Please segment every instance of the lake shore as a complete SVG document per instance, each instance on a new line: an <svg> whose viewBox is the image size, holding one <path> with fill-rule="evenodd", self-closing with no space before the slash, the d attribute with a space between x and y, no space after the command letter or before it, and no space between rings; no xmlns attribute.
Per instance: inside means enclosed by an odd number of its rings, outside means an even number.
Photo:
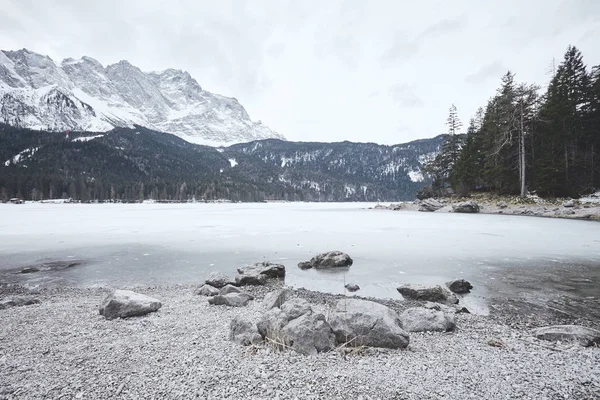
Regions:
<svg viewBox="0 0 600 400"><path fill-rule="evenodd" d="M532 338L529 329L543 325L574 322L563 316L515 311L511 304L500 305L488 316L456 314L457 330L451 333L411 333L408 350L369 349L351 354L334 351L313 356L302 356L289 351L279 352L266 345L243 347L228 340L230 322L237 314L256 320L263 312L261 298L274 287L253 287L248 290L257 298L246 307L209 306L206 297L194 295L192 284L161 287L135 287L136 291L158 298L164 303L159 311L142 317L108 321L98 314L98 305L109 292L108 288L62 288L30 290L17 286L0 286L0 298L15 294L27 294L39 298L40 304L0 310L0 399L32 398L220 398L283 399L292 398L433 399L448 398L591 399L600 396L600 348L582 348L570 343L554 344ZM294 297L304 298L325 315L342 296L297 289L292 291ZM410 301L377 300L398 311L416 305ZM578 321L594 328L595 321ZM490 346L490 340L502 343L501 347Z"/></svg>
<svg viewBox="0 0 600 400"><path fill-rule="evenodd" d="M470 197L451 197L435 198L443 206L434 212L439 213L453 212L453 205L468 201L475 201L479 206L479 213L487 214L533 216L542 217L600 221L600 198L585 198L580 200L560 199L545 199L534 196L523 198L515 196L496 196L484 194L477 194ZM418 200L413 202L393 203L385 203L377 205L374 209L387 209L397 211L419 211L422 201Z"/></svg>

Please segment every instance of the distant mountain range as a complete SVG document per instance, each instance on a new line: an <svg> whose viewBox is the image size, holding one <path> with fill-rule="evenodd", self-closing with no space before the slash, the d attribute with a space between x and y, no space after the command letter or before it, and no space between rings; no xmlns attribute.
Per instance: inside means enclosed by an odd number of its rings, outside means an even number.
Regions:
<svg viewBox="0 0 600 400"><path fill-rule="evenodd" d="M155 130L174 134L190 142L211 145L225 145L269 138L285 139L284 137L261 123L252 121L244 108L236 99L214 94L203 89L187 72L171 69L160 72L143 72L137 67L124 60L106 67L93 58L85 57L76 60L69 58L57 63L50 58L22 48L17 51L0 51L0 122L19 127L51 131L83 131L104 132L117 127L132 127L139 125Z"/></svg>
<svg viewBox="0 0 600 400"><path fill-rule="evenodd" d="M300 201L397 201L414 199L416 191L429 181L422 171L423 165L437 155L445 135L391 146L368 143L320 143L292 142L270 139L217 148L192 144L172 135L137 126L130 128L121 127L102 133L36 131L0 124L0 200L15 197L38 199L69 197L86 201L100 200L137 201L145 199L182 201L224 199L235 201L289 200Z"/></svg>

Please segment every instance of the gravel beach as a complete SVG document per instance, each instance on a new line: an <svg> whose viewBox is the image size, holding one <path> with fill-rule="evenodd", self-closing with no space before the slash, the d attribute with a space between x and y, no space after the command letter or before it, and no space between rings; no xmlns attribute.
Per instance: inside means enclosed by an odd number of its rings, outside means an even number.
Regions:
<svg viewBox="0 0 600 400"><path fill-rule="evenodd" d="M244 347L228 341L229 323L237 314L256 319L264 312L260 300L270 288L260 287L249 289L257 298L246 307L210 306L206 297L194 295L192 286L133 288L138 292L158 298L164 303L159 311L145 316L126 319L106 320L98 313L98 306L110 290L105 288L84 289L68 288L44 289L33 293L42 303L0 310L0 399L167 399L171 398L242 399L455 399L600 399L600 348L583 348L571 343L555 344L532 339L527 328L564 321L537 319L522 314L520 324L500 311L487 317L468 314L456 314L457 331L450 333L411 333L408 350L364 349L351 353L338 350L313 356L302 356L289 351L280 352L266 345ZM325 315L339 297L300 289L293 291L293 296L304 298ZM26 291L18 286L0 287L0 298ZM386 300L385 304L399 311L413 304ZM489 345L490 339L502 347ZM598 321L587 321L591 328Z"/></svg>

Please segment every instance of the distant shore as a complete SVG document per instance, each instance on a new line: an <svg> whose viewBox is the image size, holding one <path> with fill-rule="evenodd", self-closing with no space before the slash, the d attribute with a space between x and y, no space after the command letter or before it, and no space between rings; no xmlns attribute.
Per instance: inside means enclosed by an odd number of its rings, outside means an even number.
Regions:
<svg viewBox="0 0 600 400"><path fill-rule="evenodd" d="M270 288L258 287L248 289L257 298L246 307L209 306L206 297L194 295L192 285L162 287L136 287L136 291L158 298L164 303L159 311L142 317L108 321L98 314L98 305L109 292L108 288L61 288L33 291L13 286L0 286L0 297L16 294L36 295L41 304L0 310L0 399L33 398L223 398L240 399L344 398L419 399L462 398L467 392L476 398L591 398L600 394L600 349L539 341L531 336L529 329L551 323L571 322L545 316L495 312L488 316L456 314L457 331L450 333L411 333L408 350L366 349L349 354L338 351L303 357L290 351L277 351L267 345L243 347L228 340L229 323L237 314L253 320L263 313L261 299ZM326 316L333 303L344 297L298 289L292 296L304 298ZM398 312L413 305L408 301L380 301Z"/></svg>

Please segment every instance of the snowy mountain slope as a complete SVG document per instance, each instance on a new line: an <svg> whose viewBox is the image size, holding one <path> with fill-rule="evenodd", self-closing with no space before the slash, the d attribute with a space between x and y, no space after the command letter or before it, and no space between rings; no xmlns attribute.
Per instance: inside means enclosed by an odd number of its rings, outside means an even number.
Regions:
<svg viewBox="0 0 600 400"><path fill-rule="evenodd" d="M41 130L63 131L67 130L90 131L106 131L116 127L132 127L138 125L173 134L193 143L215 145L223 145L272 138L284 139L282 135L276 133L260 122L253 122L241 104L235 99L211 93L203 89L187 72L171 69L160 72L145 73L125 60L106 67L88 56L77 60L69 58L58 64L48 57L23 49L18 51L0 51L0 122L15 126Z"/></svg>

